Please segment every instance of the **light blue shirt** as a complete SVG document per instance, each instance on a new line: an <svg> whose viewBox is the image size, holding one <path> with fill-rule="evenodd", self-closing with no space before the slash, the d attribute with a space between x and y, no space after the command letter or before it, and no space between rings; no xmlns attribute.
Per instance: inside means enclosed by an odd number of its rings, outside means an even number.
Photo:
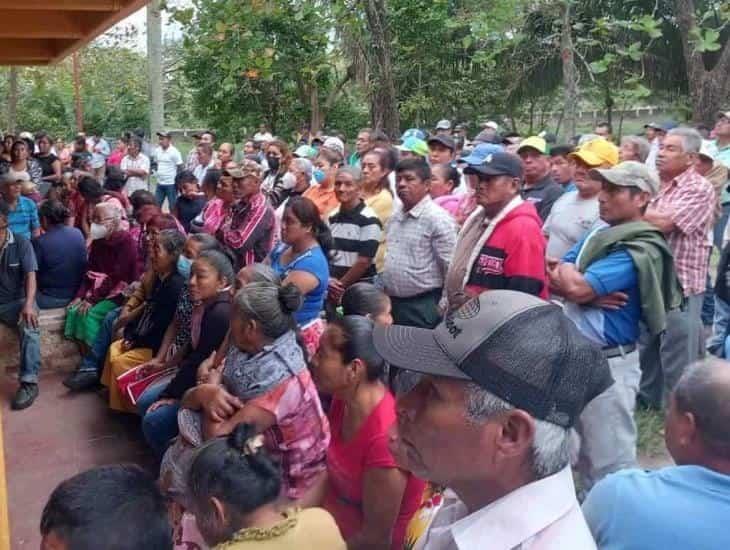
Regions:
<svg viewBox="0 0 730 550"><path fill-rule="evenodd" d="M688 465L671 467L649 472L637 469L626 470L610 475L594 486L583 505L583 514L600 550L715 550L730 550L730 477L699 466Z"/></svg>

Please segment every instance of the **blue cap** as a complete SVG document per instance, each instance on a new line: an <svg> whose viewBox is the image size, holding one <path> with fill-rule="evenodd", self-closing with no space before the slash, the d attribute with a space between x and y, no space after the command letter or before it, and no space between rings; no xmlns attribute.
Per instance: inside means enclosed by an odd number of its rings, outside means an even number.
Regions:
<svg viewBox="0 0 730 550"><path fill-rule="evenodd" d="M478 164L471 164L464 169L464 175L477 174L487 176L495 176L506 175L522 179L523 175L523 169L521 159L516 155L500 151L487 155L483 162Z"/></svg>
<svg viewBox="0 0 730 550"><path fill-rule="evenodd" d="M469 155L459 159L459 163L465 163L469 165L475 165L482 164L488 155L504 151L504 148L500 145L489 143L480 143L473 149Z"/></svg>
<svg viewBox="0 0 730 550"><path fill-rule="evenodd" d="M427 138L427 134L423 130L416 128L412 128L407 130L403 133L401 137L401 141L405 141L408 137L414 137L425 141Z"/></svg>
<svg viewBox="0 0 730 550"><path fill-rule="evenodd" d="M677 127L678 127L678 125L675 121L671 120L669 120L662 123L660 128L665 132L667 132Z"/></svg>

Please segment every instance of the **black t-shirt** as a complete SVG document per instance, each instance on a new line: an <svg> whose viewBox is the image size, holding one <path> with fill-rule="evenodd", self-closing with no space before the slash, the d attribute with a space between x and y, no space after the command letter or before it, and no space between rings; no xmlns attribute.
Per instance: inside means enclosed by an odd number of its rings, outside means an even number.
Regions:
<svg viewBox="0 0 730 550"><path fill-rule="evenodd" d="M42 177L50 176L54 174L54 171L52 166L55 161L59 158L52 153L46 156L35 155L34 157L41 167L42 171Z"/></svg>
<svg viewBox="0 0 730 550"><path fill-rule="evenodd" d="M206 203L206 200L204 196L196 197L191 199L181 195L177 198L176 205L179 220L186 232L190 232L190 225L192 221L202 210Z"/></svg>

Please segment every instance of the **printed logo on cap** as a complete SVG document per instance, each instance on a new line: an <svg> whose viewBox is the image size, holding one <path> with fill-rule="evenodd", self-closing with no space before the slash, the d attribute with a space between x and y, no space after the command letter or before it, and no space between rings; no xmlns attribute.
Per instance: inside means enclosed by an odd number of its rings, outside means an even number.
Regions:
<svg viewBox="0 0 730 550"><path fill-rule="evenodd" d="M480 303L479 299L472 299L457 310L454 315L459 319L464 320L468 320L473 318L479 315L480 311Z"/></svg>

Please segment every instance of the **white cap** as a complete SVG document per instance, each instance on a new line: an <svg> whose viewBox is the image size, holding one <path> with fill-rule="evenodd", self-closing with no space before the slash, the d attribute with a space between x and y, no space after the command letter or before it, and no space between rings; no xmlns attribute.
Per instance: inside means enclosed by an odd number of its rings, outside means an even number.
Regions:
<svg viewBox="0 0 730 550"><path fill-rule="evenodd" d="M703 156L713 161L715 160L718 154L718 150L714 142L710 140L703 140L700 148L699 155Z"/></svg>
<svg viewBox="0 0 730 550"><path fill-rule="evenodd" d="M336 137L327 137L324 141L322 146L325 148L330 149L337 152L342 156L344 156L345 147L343 141Z"/></svg>
<svg viewBox="0 0 730 550"><path fill-rule="evenodd" d="M444 119L442 120L441 120L437 123L435 128L438 130L450 130L451 128L451 123L448 119Z"/></svg>
<svg viewBox="0 0 730 550"><path fill-rule="evenodd" d="M498 132L499 128L499 124L491 120L486 122L483 125L483 127L488 128L490 128Z"/></svg>

